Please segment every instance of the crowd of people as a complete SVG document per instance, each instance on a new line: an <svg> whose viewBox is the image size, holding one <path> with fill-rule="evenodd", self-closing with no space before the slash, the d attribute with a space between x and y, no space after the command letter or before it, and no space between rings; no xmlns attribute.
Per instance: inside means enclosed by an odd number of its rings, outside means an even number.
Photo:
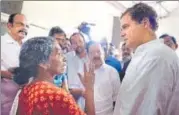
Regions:
<svg viewBox="0 0 179 115"><path fill-rule="evenodd" d="M179 58L175 51L178 47L176 38L168 34L164 34L157 38L155 31L157 30L158 26L156 10L144 3L138 3L126 10L120 18L121 28L120 32L121 36L124 40L120 48L121 53L116 53L115 47L112 43L108 44L105 40L98 42L92 40L91 37L87 42L84 36L80 31L73 33L68 39L64 30L58 26L52 27L49 32L48 36L43 36L31 38L23 43L22 40L27 36L29 27L27 20L25 15L20 13L11 14L7 23L8 33L1 37L1 96L1 114L4 115L84 115L168 115L179 115L179 101L178 97L179 93Z"/></svg>

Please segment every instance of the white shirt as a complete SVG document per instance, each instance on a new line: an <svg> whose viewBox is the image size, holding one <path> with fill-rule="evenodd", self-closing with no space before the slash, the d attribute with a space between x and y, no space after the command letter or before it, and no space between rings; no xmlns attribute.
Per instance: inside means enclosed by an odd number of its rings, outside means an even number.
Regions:
<svg viewBox="0 0 179 115"><path fill-rule="evenodd" d="M113 115L113 110L114 112L113 106L113 102L115 102L116 101L119 90L120 84L120 78L118 72L112 67L108 65L104 64L99 68L100 69L95 70L95 76L94 93L94 99L95 105L96 115Z"/></svg>
<svg viewBox="0 0 179 115"><path fill-rule="evenodd" d="M3 70L5 71L12 67L18 67L19 65L19 61L20 45L8 34L3 35L5 36L1 36L1 70ZM9 79L4 78L2 79L1 80L1 84L3 84L1 88L1 96L2 100L1 104L2 110L2 114L9 114L9 112L11 108L14 98L15 97L17 92L19 88L19 86L11 80Z"/></svg>
<svg viewBox="0 0 179 115"><path fill-rule="evenodd" d="M178 58L176 54L173 50L162 43L158 40L154 40L140 46L137 48L127 69L123 82L121 86L116 105L114 112L114 115L179 115L179 62Z"/></svg>
<svg viewBox="0 0 179 115"><path fill-rule="evenodd" d="M21 46L8 34L3 35L5 36L1 36L1 70L6 70L12 67L18 67L19 65L19 58L20 48Z"/></svg>
<svg viewBox="0 0 179 115"><path fill-rule="evenodd" d="M177 49L176 51L178 58L179 56L179 49Z"/></svg>
<svg viewBox="0 0 179 115"><path fill-rule="evenodd" d="M70 52L66 54L67 62L67 70L68 80L68 84L69 88L79 88L84 89L84 87L79 78L78 73L82 70L84 63L88 60L85 58L81 59L74 53L76 52ZM85 106L85 99L83 97L79 97L79 100L78 98L77 102L80 107L80 108L84 110Z"/></svg>

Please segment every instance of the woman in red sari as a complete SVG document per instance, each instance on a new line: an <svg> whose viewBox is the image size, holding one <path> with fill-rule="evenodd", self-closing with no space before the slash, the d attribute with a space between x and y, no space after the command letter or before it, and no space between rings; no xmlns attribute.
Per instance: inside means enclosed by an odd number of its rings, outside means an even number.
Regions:
<svg viewBox="0 0 179 115"><path fill-rule="evenodd" d="M23 86L21 93L19 95L19 100L17 112L18 115L86 115L77 105L71 94L70 94L61 88L57 87L53 84L53 76L60 73L64 71L65 65L64 58L61 52L59 45L55 42L53 38L47 37L36 37L26 41L22 46L19 59L20 59L20 67L15 70L15 74L14 79L16 83ZM85 87L86 91L86 99L87 115L94 115L95 113L94 106L93 91L94 73L92 65L91 68L88 72L84 68L85 74L84 72L84 77L80 77L81 80ZM29 78L34 78L29 84Z"/></svg>

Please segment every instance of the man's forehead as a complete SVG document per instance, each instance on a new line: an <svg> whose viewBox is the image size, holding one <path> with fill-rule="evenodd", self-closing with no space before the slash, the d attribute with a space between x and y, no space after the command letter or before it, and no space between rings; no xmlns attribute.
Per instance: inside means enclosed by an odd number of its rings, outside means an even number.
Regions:
<svg viewBox="0 0 179 115"><path fill-rule="evenodd" d="M72 40L82 40L83 39L81 35L79 34L75 34L77 35L72 36Z"/></svg>
<svg viewBox="0 0 179 115"><path fill-rule="evenodd" d="M26 15L21 14L17 14L14 18L14 20L23 20L27 21L27 20L25 16Z"/></svg>
<svg viewBox="0 0 179 115"><path fill-rule="evenodd" d="M121 25L122 26L130 24L136 24L137 22L133 20L130 14L128 13L126 14L122 17L120 21Z"/></svg>
<svg viewBox="0 0 179 115"><path fill-rule="evenodd" d="M130 17L129 13L128 13L123 16L122 17L120 20L121 23L124 23L132 21L131 16Z"/></svg>
<svg viewBox="0 0 179 115"><path fill-rule="evenodd" d="M60 38L65 36L65 34L63 33L59 33L55 34L55 37L59 37Z"/></svg>
<svg viewBox="0 0 179 115"><path fill-rule="evenodd" d="M165 40L168 40L173 39L169 36L164 37Z"/></svg>
<svg viewBox="0 0 179 115"><path fill-rule="evenodd" d="M79 34L77 34L72 37L76 38L80 38L82 36Z"/></svg>
<svg viewBox="0 0 179 115"><path fill-rule="evenodd" d="M91 45L90 44L89 50L92 49L90 50L95 50L102 49L101 45L99 43L95 43Z"/></svg>
<svg viewBox="0 0 179 115"><path fill-rule="evenodd" d="M21 14L17 14L14 18L15 23L17 21L18 22L22 22L29 25L30 23L27 19L25 15Z"/></svg>

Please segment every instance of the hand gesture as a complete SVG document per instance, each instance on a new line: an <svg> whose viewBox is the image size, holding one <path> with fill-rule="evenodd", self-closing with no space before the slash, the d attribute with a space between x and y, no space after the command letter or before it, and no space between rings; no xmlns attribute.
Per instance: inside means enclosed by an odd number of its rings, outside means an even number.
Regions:
<svg viewBox="0 0 179 115"><path fill-rule="evenodd" d="M88 71L85 63L84 66L84 75L80 75L82 74L78 73L80 79L82 83L86 90L88 88L93 88L94 84L95 75L94 72L94 66L91 62L89 65L89 69Z"/></svg>

